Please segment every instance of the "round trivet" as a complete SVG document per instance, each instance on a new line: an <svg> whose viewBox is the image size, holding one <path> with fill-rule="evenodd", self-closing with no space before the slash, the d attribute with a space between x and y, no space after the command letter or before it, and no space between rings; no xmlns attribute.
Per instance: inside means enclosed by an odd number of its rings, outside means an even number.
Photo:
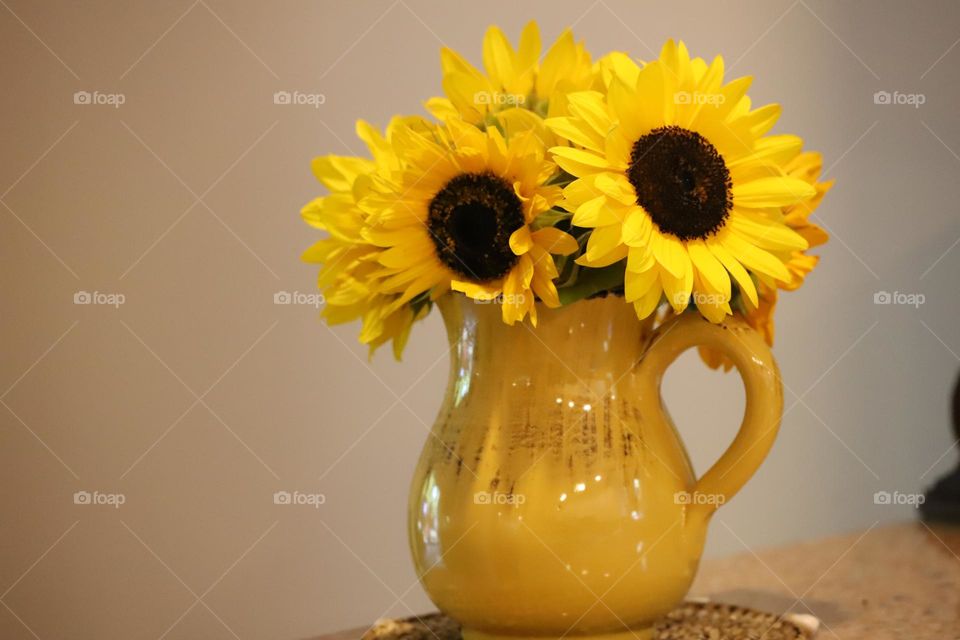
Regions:
<svg viewBox="0 0 960 640"><path fill-rule="evenodd" d="M754 640L761 637L765 640L806 640L812 635L798 625L777 615L738 606L705 602L685 602L655 625L654 640ZM362 640L461 640L459 625L451 619L441 614L431 614L420 617L378 621L363 635Z"/></svg>
<svg viewBox="0 0 960 640"><path fill-rule="evenodd" d="M760 638L767 640L799 640L809 638L809 634L798 625L777 615L737 606L718 603L685 602L655 625L654 640L754 640Z"/></svg>

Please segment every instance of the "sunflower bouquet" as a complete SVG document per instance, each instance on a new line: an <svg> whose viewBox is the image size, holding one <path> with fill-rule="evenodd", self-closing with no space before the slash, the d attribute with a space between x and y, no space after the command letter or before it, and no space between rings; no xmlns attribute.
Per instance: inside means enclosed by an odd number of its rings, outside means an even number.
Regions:
<svg viewBox="0 0 960 640"><path fill-rule="evenodd" d="M724 59L692 58L683 42L667 41L657 59L643 64L618 51L594 60L568 29L543 54L538 26L530 22L514 48L499 28L491 26L484 37L481 71L449 48L441 51L443 95L424 102L430 117L396 116L382 131L361 119L356 133L369 149L369 157L323 156L313 160L313 172L328 192L302 209L304 221L328 234L304 253L305 261L321 264L318 281L325 298L323 316L330 324L362 320L359 340L373 350L391 340L398 360L414 323L426 316L439 296L460 294L500 304L504 323L537 322L537 304L552 308L597 295L618 295L643 319L662 313L698 312L714 324L731 315L741 316L773 344L773 314L779 289L797 289L818 261L806 251L827 241L827 235L808 218L831 185L819 180L823 161L817 152L805 152L799 136L768 134L781 114L779 105L753 106L748 96L749 76L724 82ZM710 366L730 366L719 354L700 350Z"/></svg>

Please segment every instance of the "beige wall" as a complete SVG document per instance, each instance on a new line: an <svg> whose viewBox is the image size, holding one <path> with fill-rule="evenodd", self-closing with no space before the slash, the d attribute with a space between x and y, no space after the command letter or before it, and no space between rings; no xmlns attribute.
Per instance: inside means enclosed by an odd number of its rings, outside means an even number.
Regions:
<svg viewBox="0 0 960 640"><path fill-rule="evenodd" d="M310 306L274 305L276 291L312 292L315 275L297 256L315 237L298 219L299 206L319 192L308 171L312 155L357 151L351 124L360 115L382 125L392 112L416 112L421 99L439 90L438 49L445 42L478 62L482 30L493 20L515 37L524 21L537 16L549 38L571 22L596 54L620 47L647 58L667 36L683 36L699 55L722 53L735 74L754 73L756 102L782 101L786 108L779 130L799 133L823 153L836 185L819 216L834 235L818 272L780 308L776 350L788 387L782 437L759 475L713 524L709 551L727 553L909 517L911 510L873 505L875 490L916 492L955 462L945 409L960 350L958 283L960 276L960 123L957 119L960 7L948 2L570 2L228 2L220 0L127 3L8 0L0 10L2 136L0 234L3 357L0 362L0 638L297 638L428 607L407 558L403 512L408 479L442 393L446 372L444 339L436 316L417 328L402 366L382 355L369 370L354 327L325 329ZM669 374L665 392L699 469L705 468L731 437L743 402L736 377L708 373L690 354ZM327 502L316 509L272 504L275 490L324 493ZM927 302L918 308L872 304L875 291L923 293ZM322 93L320 108L273 104L276 90ZM925 94L922 107L874 104L877 90ZM73 504L76 490L124 495L121 507ZM123 294L120 307L73 304L77 291ZM123 94L122 106L73 104L75 91Z"/></svg>

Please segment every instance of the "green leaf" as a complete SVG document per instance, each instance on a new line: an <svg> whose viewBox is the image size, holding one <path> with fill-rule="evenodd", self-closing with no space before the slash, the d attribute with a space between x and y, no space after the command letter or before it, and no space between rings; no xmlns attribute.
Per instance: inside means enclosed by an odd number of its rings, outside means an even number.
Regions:
<svg viewBox="0 0 960 640"><path fill-rule="evenodd" d="M424 307L428 312L432 304L430 297L430 291L426 291L414 297L410 302L407 303L411 308L416 317Z"/></svg>
<svg viewBox="0 0 960 640"><path fill-rule="evenodd" d="M595 294L623 286L626 261L624 260L602 268L580 268L576 283L569 287L558 289L559 299L562 305L567 305Z"/></svg>
<svg viewBox="0 0 960 640"><path fill-rule="evenodd" d="M538 230L543 228L557 226L558 222L572 218L572 214L568 212L556 209L551 209L539 215L533 220L532 226L532 230Z"/></svg>

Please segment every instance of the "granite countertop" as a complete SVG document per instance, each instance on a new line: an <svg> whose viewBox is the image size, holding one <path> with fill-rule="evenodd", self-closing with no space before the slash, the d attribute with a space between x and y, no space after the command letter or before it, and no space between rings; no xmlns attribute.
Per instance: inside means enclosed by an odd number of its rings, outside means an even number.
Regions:
<svg viewBox="0 0 960 640"><path fill-rule="evenodd" d="M888 526L875 526L859 532L738 555L704 562L690 595L775 613L791 612L812 614L822 621L819 637L847 640L960 640L960 527L930 526L917 522ZM314 640L359 640L366 627L320 636Z"/></svg>
<svg viewBox="0 0 960 640"><path fill-rule="evenodd" d="M690 594L773 612L791 611L812 614L822 621L819 637L849 640L960 640L960 528L916 522L891 526L876 526L865 531L705 562Z"/></svg>

